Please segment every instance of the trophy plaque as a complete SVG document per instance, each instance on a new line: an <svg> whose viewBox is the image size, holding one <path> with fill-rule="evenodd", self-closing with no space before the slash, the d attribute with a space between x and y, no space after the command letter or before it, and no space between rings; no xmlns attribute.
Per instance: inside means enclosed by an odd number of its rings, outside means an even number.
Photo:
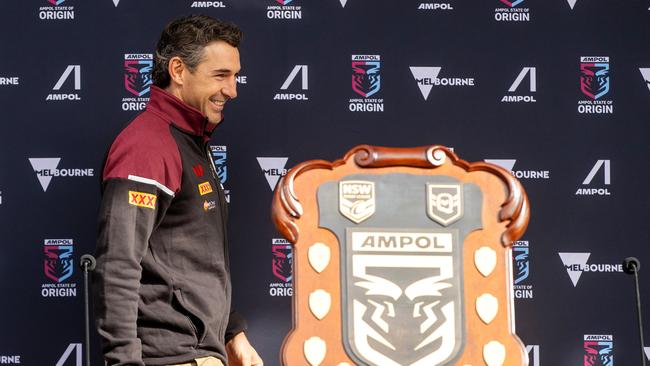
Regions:
<svg viewBox="0 0 650 366"><path fill-rule="evenodd" d="M276 188L272 209L274 224L293 246L293 328L284 340L281 355L282 365L339 366L526 366L528 361L523 342L515 335L511 263L511 244L523 234L529 219L528 199L519 182L503 168L483 162L469 163L460 159L448 148L436 145L412 148L391 148L362 145L351 149L343 159L332 162L317 160L301 163L289 171Z"/></svg>

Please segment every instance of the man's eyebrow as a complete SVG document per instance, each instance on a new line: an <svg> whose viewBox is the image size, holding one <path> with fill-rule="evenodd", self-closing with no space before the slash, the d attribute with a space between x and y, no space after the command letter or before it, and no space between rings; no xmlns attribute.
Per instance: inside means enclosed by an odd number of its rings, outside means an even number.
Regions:
<svg viewBox="0 0 650 366"><path fill-rule="evenodd" d="M229 69L215 69L217 70L213 70L212 73L233 73L233 70Z"/></svg>

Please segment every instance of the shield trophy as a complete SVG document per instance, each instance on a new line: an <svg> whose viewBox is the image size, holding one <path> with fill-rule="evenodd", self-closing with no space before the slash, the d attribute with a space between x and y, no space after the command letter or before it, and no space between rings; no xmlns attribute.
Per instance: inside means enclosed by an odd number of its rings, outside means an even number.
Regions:
<svg viewBox="0 0 650 366"><path fill-rule="evenodd" d="M283 343L281 359L283 365L455 366L526 366L528 362L523 344L514 331L511 256L512 243L522 235L528 223L529 209L527 197L519 182L503 168L485 162L469 163L460 159L449 149L439 145L410 148L390 148L361 145L352 149L340 160L332 162L317 160L304 162L291 169L277 186L273 202L273 219L279 230L293 246L294 262L293 327Z"/></svg>

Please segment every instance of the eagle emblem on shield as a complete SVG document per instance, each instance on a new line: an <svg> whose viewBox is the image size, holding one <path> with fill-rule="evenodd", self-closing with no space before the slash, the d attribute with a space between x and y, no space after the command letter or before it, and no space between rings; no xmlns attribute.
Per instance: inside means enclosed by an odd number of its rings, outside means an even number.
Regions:
<svg viewBox="0 0 650 366"><path fill-rule="evenodd" d="M427 195L427 215L434 221L444 226L447 226L459 220L463 215L463 193L462 186L458 184L433 184L427 183L426 187Z"/></svg>
<svg viewBox="0 0 650 366"><path fill-rule="evenodd" d="M355 181L341 181L339 184L339 210L341 214L355 223L358 224L372 216L375 211L375 186L374 182L368 181Z"/></svg>

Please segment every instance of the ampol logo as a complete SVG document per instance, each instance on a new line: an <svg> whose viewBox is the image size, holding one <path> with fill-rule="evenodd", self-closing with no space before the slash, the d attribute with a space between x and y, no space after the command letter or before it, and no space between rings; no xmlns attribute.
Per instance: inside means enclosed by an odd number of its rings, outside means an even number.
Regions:
<svg viewBox="0 0 650 366"><path fill-rule="evenodd" d="M74 357L75 361L74 366L83 366L82 359L82 343L70 343L66 349L57 362L55 366L72 365L66 362L72 356L73 352L75 353Z"/></svg>
<svg viewBox="0 0 650 366"><path fill-rule="evenodd" d="M285 80L280 89L283 90L287 90L294 81L299 73L300 75L300 87L302 91L308 90L308 65L295 65L291 72ZM305 93L278 93L274 95L274 100L309 100Z"/></svg>
<svg viewBox="0 0 650 366"><path fill-rule="evenodd" d="M601 159L596 161L591 170L585 178L582 183L583 186L592 186L592 187L582 187L577 189L575 195L592 196L596 195L605 196L612 195L608 188L611 184L611 164L609 159ZM592 183L600 170L603 170L603 176L602 185L596 185L593 187Z"/></svg>
<svg viewBox="0 0 650 366"><path fill-rule="evenodd" d="M509 88L507 93L515 93L520 86L527 75L528 75L529 85L529 93L523 94L519 93L515 94L509 94L502 97L501 102L536 102L534 95L530 94L537 92L536 81L536 67L523 67L519 74Z"/></svg>
<svg viewBox="0 0 650 366"><path fill-rule="evenodd" d="M526 350L528 354L529 358L529 366L541 366L540 361L540 346L538 345L526 345Z"/></svg>
<svg viewBox="0 0 650 366"><path fill-rule="evenodd" d="M73 85L75 91L81 90L81 65L68 65L51 90L57 91L61 90L61 89L71 75L72 75L74 83ZM70 92L66 93L50 93L46 98L47 101L59 101L72 100L77 101L81 99L78 93L73 93Z"/></svg>

